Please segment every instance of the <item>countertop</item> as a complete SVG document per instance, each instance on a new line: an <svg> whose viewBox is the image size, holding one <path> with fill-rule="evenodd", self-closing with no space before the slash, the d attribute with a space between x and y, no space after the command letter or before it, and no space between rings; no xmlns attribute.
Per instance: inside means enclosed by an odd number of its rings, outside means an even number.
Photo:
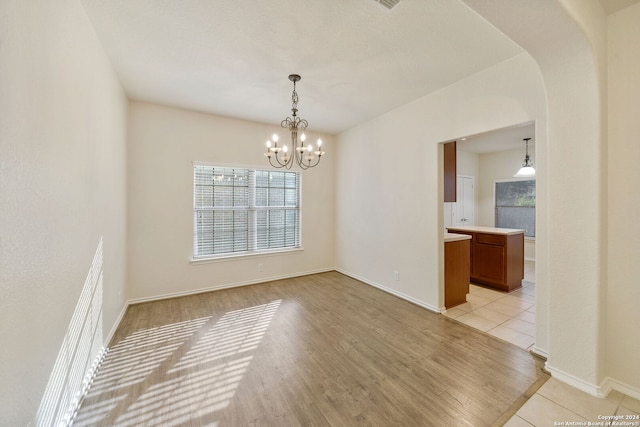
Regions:
<svg viewBox="0 0 640 427"><path fill-rule="evenodd" d="M444 241L445 243L463 240L470 240L472 236L464 234L460 234L445 232L444 237Z"/></svg>
<svg viewBox="0 0 640 427"><path fill-rule="evenodd" d="M460 226L456 227L447 227L448 231L455 233L455 231L466 231L471 232L493 234L508 235L519 234L524 233L525 229L520 229L498 228L494 227L472 226Z"/></svg>

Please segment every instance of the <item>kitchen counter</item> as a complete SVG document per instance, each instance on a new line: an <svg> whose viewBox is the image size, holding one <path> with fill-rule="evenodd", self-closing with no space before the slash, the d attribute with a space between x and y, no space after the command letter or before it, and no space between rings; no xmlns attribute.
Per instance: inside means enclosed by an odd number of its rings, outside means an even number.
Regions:
<svg viewBox="0 0 640 427"><path fill-rule="evenodd" d="M472 226L463 226L461 227L447 227L448 232L454 234L465 234L471 237L470 248L470 276L471 282L491 287L506 292L510 292L521 287L524 274L524 230L503 228Z"/></svg>
<svg viewBox="0 0 640 427"><path fill-rule="evenodd" d="M445 243L463 240L470 240L472 237L470 235L464 234L451 233L445 232L444 237L444 241Z"/></svg>
<svg viewBox="0 0 640 427"><path fill-rule="evenodd" d="M524 233L524 229L497 228L497 227L470 226L455 226L446 228L450 231L463 231L479 233L493 234L512 235L517 234Z"/></svg>

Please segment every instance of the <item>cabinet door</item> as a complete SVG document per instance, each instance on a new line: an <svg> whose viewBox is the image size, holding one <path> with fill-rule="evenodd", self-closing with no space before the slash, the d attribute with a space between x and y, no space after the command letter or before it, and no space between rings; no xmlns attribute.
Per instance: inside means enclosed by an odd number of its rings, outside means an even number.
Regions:
<svg viewBox="0 0 640 427"><path fill-rule="evenodd" d="M445 242L445 307L447 309L466 302L466 296L469 292L470 272L470 240L461 240L463 241Z"/></svg>
<svg viewBox="0 0 640 427"><path fill-rule="evenodd" d="M456 152L456 141L444 144L444 163L443 167L444 177L444 202L456 202L456 180L457 174L456 169L457 165Z"/></svg>
<svg viewBox="0 0 640 427"><path fill-rule="evenodd" d="M505 280L504 273L504 257L505 255L503 246L475 243L473 247L473 271L472 276L482 280L493 282L497 284L503 284Z"/></svg>

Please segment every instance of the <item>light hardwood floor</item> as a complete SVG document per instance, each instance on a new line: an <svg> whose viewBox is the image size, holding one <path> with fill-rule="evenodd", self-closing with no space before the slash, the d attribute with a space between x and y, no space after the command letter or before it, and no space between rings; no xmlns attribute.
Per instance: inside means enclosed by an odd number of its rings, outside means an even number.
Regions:
<svg viewBox="0 0 640 427"><path fill-rule="evenodd" d="M130 306L110 346L110 350L76 418L74 426L250 426L338 426L361 425L386 426L502 426L547 378L540 361L524 350L441 315L433 313L336 272L332 272Z"/></svg>

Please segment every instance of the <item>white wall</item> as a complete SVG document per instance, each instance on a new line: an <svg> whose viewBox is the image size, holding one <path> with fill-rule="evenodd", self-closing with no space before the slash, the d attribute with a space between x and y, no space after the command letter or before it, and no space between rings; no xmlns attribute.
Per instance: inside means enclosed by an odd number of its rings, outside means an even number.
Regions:
<svg viewBox="0 0 640 427"><path fill-rule="evenodd" d="M640 97L640 26L640 4L636 4L608 17L608 29L609 139L608 143L609 179L609 219L607 316L606 321L607 375L613 379L621 390L632 387L640 394L640 364L637 359L640 354L640 336L637 332L637 327L640 323L640 287L637 282L640 277L640 265L637 258L640 253L640 223L637 216L640 211L640 199L637 187L640 182L640 169L637 164L640 157L640 145L638 141L640 134L640 105L638 101Z"/></svg>
<svg viewBox="0 0 640 427"><path fill-rule="evenodd" d="M193 247L193 161L210 162L224 165L255 166L267 169L271 168L263 154L265 141L276 130L283 136L282 129L266 125L132 101L129 108L128 183L128 282L130 299L137 300L179 294L240 284L262 282L270 279L334 269L334 216L335 206L334 163L337 156L331 136L319 135L326 144L326 154L319 166L302 173L302 244L305 251L298 253L246 257L206 263L190 263ZM264 264L264 271L258 272L258 263Z"/></svg>
<svg viewBox="0 0 640 427"><path fill-rule="evenodd" d="M3 1L0 16L0 296L0 342L4 343L0 356L0 425L15 426L33 423L101 237L104 243L103 290L101 312L102 330L97 332L105 340L125 304L125 174L126 98L80 4L75 0Z"/></svg>
<svg viewBox="0 0 640 427"><path fill-rule="evenodd" d="M536 330L540 331L539 321L544 321L549 334L547 369L560 379L593 394L601 393L599 385L604 377L604 291L606 287L606 174L605 137L606 125L605 108L601 101L606 98L606 68L602 65L605 57L606 21L602 8L597 0L542 0L533 2L462 0L532 55L543 75L549 124L536 129L538 166L545 164L548 170L537 177L537 211L546 213L539 222L536 243ZM539 147L541 132L548 138L548 146ZM548 194L548 198L539 197L543 192ZM578 216L567 213L581 212Z"/></svg>
<svg viewBox="0 0 640 427"><path fill-rule="evenodd" d="M542 81L535 65L528 56L523 54L381 116L339 135L337 162L337 204L336 235L337 267L343 272L408 298L433 310L443 308L442 277L442 235L443 227L440 149L438 143L533 120L539 125L545 125L545 105ZM540 144L546 144L543 131L538 139ZM399 281L394 280L393 271L399 271ZM543 328L540 339L543 343L546 338Z"/></svg>
<svg viewBox="0 0 640 427"><path fill-rule="evenodd" d="M458 146L457 153L457 174L459 175L472 176L477 178L479 173L479 155L475 153L460 150Z"/></svg>

